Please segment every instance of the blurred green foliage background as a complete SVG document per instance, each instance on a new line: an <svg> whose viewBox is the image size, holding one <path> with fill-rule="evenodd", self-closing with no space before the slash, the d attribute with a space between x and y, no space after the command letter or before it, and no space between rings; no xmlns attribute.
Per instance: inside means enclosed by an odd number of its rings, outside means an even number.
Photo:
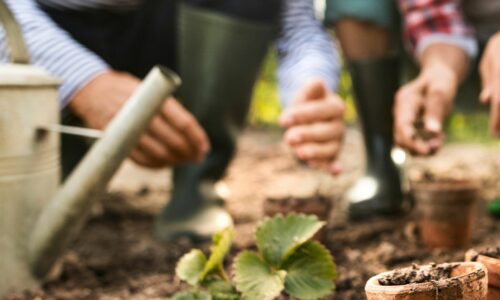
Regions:
<svg viewBox="0 0 500 300"><path fill-rule="evenodd" d="M250 125L264 127L275 127L281 111L281 107L279 99L276 74L277 64L277 56L275 51L270 51L263 65L262 71L255 88L249 118ZM452 142L475 142L487 144L500 144L500 142L490 137L488 129L489 117L487 113L475 113L453 113L447 123L447 128L448 140ZM339 93L342 98L345 99L347 108L345 116L346 122L350 125L356 124L356 114L351 87L351 80L349 74L345 68L341 72L339 88Z"/></svg>

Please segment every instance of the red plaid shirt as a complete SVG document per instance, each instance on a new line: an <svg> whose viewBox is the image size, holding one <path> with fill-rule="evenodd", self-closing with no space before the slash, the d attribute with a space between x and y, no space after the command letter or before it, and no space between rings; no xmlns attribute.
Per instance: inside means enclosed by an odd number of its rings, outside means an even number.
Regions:
<svg viewBox="0 0 500 300"><path fill-rule="evenodd" d="M409 50L414 54L418 56L426 47L433 43L440 42L451 43L464 49L470 56L474 56L477 51L476 41L474 35L474 31L472 27L465 19L462 9L462 0L398 0L403 20L403 31L405 42Z"/></svg>

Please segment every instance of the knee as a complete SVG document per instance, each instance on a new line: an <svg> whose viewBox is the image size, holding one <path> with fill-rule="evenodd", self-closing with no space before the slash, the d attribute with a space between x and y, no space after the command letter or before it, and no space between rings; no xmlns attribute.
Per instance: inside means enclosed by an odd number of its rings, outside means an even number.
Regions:
<svg viewBox="0 0 500 300"><path fill-rule="evenodd" d="M334 26L337 37L340 42L345 56L347 60L351 60L374 59L387 56L392 52L393 45L392 40L395 25L397 23L396 9L392 0L327 0L326 5L325 20L327 25Z"/></svg>
<svg viewBox="0 0 500 300"><path fill-rule="evenodd" d="M334 24L340 21L349 20L352 22L356 22L366 24L365 26L375 27L389 29L394 26L396 19L396 6L392 0L326 0L325 20L328 25Z"/></svg>

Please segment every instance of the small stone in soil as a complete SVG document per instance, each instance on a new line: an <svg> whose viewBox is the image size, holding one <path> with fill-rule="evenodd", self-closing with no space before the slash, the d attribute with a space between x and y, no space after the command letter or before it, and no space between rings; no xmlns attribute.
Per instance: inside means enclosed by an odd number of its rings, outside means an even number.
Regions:
<svg viewBox="0 0 500 300"><path fill-rule="evenodd" d="M422 283L441 280L451 278L451 274L453 269L458 265L454 264L443 264L437 265L433 263L426 266L420 266L415 264L409 268L396 270L389 274L382 277L378 280L380 284L384 286L405 285L415 283Z"/></svg>

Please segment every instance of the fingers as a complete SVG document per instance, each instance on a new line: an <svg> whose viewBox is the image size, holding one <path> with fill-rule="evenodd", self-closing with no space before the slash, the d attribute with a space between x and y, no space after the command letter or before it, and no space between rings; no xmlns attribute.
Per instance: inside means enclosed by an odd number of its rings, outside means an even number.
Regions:
<svg viewBox="0 0 500 300"><path fill-rule="evenodd" d="M286 110L282 115L280 119L280 125L287 129L284 139L293 149L296 156L311 167L327 171L335 175L342 171L340 167L335 161L339 152L344 132L343 117L345 106L341 99L333 93L329 91L322 80L312 80L302 88L295 99L291 107Z"/></svg>
<svg viewBox="0 0 500 300"><path fill-rule="evenodd" d="M183 160L176 155L168 148L164 146L161 142L147 134L144 134L140 139L137 147L140 152L145 156L146 156L149 161L154 163L157 167L162 167L176 163L179 163Z"/></svg>
<svg viewBox="0 0 500 300"><path fill-rule="evenodd" d="M482 104L486 104L490 103L493 91L491 86L492 76L493 78L492 71L491 64L490 64L486 55L485 53L485 55L481 61L479 70L480 72L481 79L482 85L482 90L479 97Z"/></svg>
<svg viewBox="0 0 500 300"><path fill-rule="evenodd" d="M437 135L442 132L443 122L449 111L455 92L452 86L441 81L430 82L426 91L423 120L425 130L432 134Z"/></svg>
<svg viewBox="0 0 500 300"><path fill-rule="evenodd" d="M500 137L500 82L498 82L496 88L495 86L495 91L492 95L490 103L490 131L494 137Z"/></svg>
<svg viewBox="0 0 500 300"><path fill-rule="evenodd" d="M421 87L414 85L410 84L403 86L396 95L394 110L394 135L396 144L410 151L411 152L418 153L426 150L421 144L416 142L414 138L416 137L415 123L419 113L423 104L423 99L421 93Z"/></svg>
<svg viewBox="0 0 500 300"><path fill-rule="evenodd" d="M308 125L301 125L293 127L288 130L285 135L285 140L288 144L292 146L297 145L302 143L317 142L325 142L336 139L340 140L345 130L343 122L324 122Z"/></svg>
<svg viewBox="0 0 500 300"><path fill-rule="evenodd" d="M326 171L333 175L339 174L342 170L339 164L335 161L339 153L344 133L344 127L343 122L339 121L331 122L317 123L309 125L303 125L290 128L285 134L285 141L292 147L295 154L299 159L307 163L310 167Z"/></svg>
<svg viewBox="0 0 500 300"><path fill-rule="evenodd" d="M488 86L486 87L484 87L481 92L479 97L482 104L489 104L491 100L492 95L492 91L490 87Z"/></svg>
<svg viewBox="0 0 500 300"><path fill-rule="evenodd" d="M342 166L339 162L335 161L331 163L330 164L328 168L328 172L333 175L335 176L341 174L343 170Z"/></svg>
<svg viewBox="0 0 500 300"><path fill-rule="evenodd" d="M178 102L174 99L168 99L162 109L162 113L161 115L165 121L169 123L196 151L198 160L203 159L210 148L209 140L205 132L193 116Z"/></svg>
<svg viewBox="0 0 500 300"><path fill-rule="evenodd" d="M134 149L130 155L130 157L134 162L143 167L156 169L161 168L165 166L163 163L156 161L150 157L146 154L143 153L140 149L136 148L137 149Z"/></svg>
<svg viewBox="0 0 500 300"><path fill-rule="evenodd" d="M323 99L328 93L327 87L322 79L313 79L306 84L299 92L295 98L293 102L294 103L306 102L307 101Z"/></svg>
<svg viewBox="0 0 500 300"><path fill-rule="evenodd" d="M170 99L164 105L161 112L152 121L147 133L142 136L137 147L131 154L131 158L140 165L152 168L159 168L172 165L190 162L199 162L204 158L209 148L208 139L198 123L191 114L184 109L177 101Z"/></svg>
<svg viewBox="0 0 500 300"><path fill-rule="evenodd" d="M480 99L481 103L486 104L490 104L490 131L492 135L496 137L500 137L500 60L497 67L494 62L492 62L481 64L481 72L482 84L483 88L480 95Z"/></svg>
<svg viewBox="0 0 500 300"><path fill-rule="evenodd" d="M336 176L342 173L343 169L341 165L338 161L330 162L332 161L322 160L314 160L316 161L311 161L307 162L307 165L313 169L322 170L329 173L334 176Z"/></svg>
<svg viewBox="0 0 500 300"><path fill-rule="evenodd" d="M500 32L498 32L490 37L483 54L480 65L480 72L482 83L482 91L480 95L480 101L484 104L490 103L490 131L495 137L500 137L500 56L497 54L500 53Z"/></svg>
<svg viewBox="0 0 500 300"><path fill-rule="evenodd" d="M153 120L150 126L148 133L164 145L167 149L173 150L172 151L180 161L181 160L198 159L197 149L179 132L171 125L158 115Z"/></svg>
<svg viewBox="0 0 500 300"><path fill-rule="evenodd" d="M439 76L439 73L435 73L428 77L424 74L412 82L402 87L397 93L394 111L395 122L394 126L395 138L395 143L406 149L411 153L415 155L429 155L435 153L442 145L444 141L443 127L443 123L450 109L456 90L455 85L445 80L446 76ZM418 122L423 123L420 127Z"/></svg>
<svg viewBox="0 0 500 300"><path fill-rule="evenodd" d="M340 143L334 141L324 143L309 143L300 145L295 148L295 152L300 159L305 161L324 160L331 160L335 159L340 149Z"/></svg>
<svg viewBox="0 0 500 300"><path fill-rule="evenodd" d="M321 101L314 101L299 103L292 106L283 113L280 119L280 125L283 127L288 128L292 126L303 124L309 124L314 122L331 120L337 118L342 118L345 110L345 107L343 103L338 97L333 94L330 94Z"/></svg>

